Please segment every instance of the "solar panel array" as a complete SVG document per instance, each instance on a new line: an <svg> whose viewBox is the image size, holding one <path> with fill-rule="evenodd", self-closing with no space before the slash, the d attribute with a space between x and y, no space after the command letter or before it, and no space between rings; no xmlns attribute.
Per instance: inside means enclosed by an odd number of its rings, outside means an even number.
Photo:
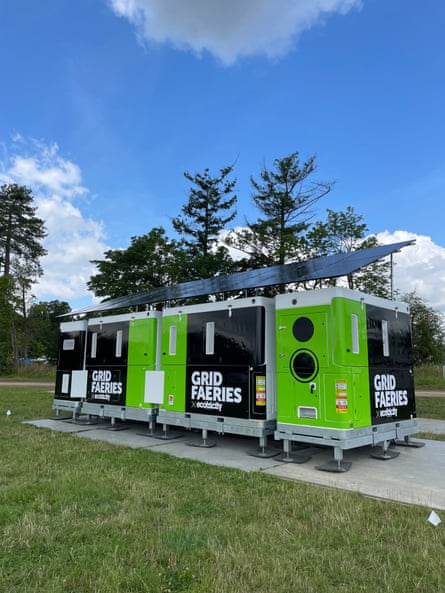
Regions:
<svg viewBox="0 0 445 593"><path fill-rule="evenodd" d="M161 287L112 299L71 312L63 316L69 316L127 308L201 296L250 289L333 278L345 276L371 264L397 251L406 246L413 244L413 240L401 242L317 258L301 262L273 266L204 279L168 286Z"/></svg>

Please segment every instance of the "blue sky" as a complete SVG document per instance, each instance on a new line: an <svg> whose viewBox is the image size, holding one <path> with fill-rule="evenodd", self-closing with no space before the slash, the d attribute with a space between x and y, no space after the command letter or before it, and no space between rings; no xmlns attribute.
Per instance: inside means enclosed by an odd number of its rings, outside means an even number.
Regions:
<svg viewBox="0 0 445 593"><path fill-rule="evenodd" d="M274 160L298 150L302 158L315 154L318 168L312 179L336 182L332 193L318 203L316 219L323 219L327 208L340 211L351 205L383 243L415 237L417 242L397 256L396 285L403 293L414 289L433 306L445 312L445 240L443 235L445 180L445 37L445 5L439 1L373 0L137 0L2 0L0 7L0 70L3 82L0 97L0 183L21 182L31 188L48 227L47 256L42 262L46 273L33 290L39 300L62 299L77 307L92 302L84 285L94 270L88 260L101 258L106 249L128 247L131 238L162 225L172 237L170 222L186 201L189 185L182 172L199 172L208 166L213 173L234 162L238 201L237 226L254 217L249 176L257 178L264 165L271 169Z"/></svg>

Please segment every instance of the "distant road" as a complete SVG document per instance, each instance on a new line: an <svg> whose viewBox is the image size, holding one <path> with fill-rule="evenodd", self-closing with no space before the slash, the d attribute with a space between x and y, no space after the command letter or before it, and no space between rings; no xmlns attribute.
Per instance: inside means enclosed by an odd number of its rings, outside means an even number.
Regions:
<svg viewBox="0 0 445 593"><path fill-rule="evenodd" d="M445 391L431 390L432 391L424 390L416 390L416 396L419 397L445 397Z"/></svg>

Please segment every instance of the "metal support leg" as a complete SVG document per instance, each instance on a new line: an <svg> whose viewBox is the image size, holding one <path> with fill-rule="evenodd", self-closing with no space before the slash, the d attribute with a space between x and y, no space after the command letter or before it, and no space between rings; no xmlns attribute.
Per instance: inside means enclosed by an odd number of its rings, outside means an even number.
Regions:
<svg viewBox="0 0 445 593"><path fill-rule="evenodd" d="M211 448L215 446L216 445L216 441L209 441L208 438L208 433L207 429L202 429L202 437L201 441L191 441L187 442L187 445L197 447L207 448Z"/></svg>
<svg viewBox="0 0 445 593"><path fill-rule="evenodd" d="M171 440L179 438L185 435L183 432L175 432L173 433L168 431L169 426L165 422L162 426L162 433L157 433L153 431L153 429L151 433L141 433L141 436L148 436L156 439L163 440Z"/></svg>
<svg viewBox="0 0 445 593"><path fill-rule="evenodd" d="M292 442L288 439L283 439L283 453L278 456L276 460L288 463L294 463L301 464L306 462L310 460L312 456L305 454L298 454L292 451Z"/></svg>
<svg viewBox="0 0 445 593"><path fill-rule="evenodd" d="M370 457L381 460L387 460L392 459L398 457L400 453L395 451L390 451L389 449L390 441L384 440L382 443L381 447L377 447L371 454Z"/></svg>
<svg viewBox="0 0 445 593"><path fill-rule="evenodd" d="M322 465L316 467L316 469L329 472L336 473L342 473L347 472L350 468L352 464L351 462L345 462L343 459L343 450L339 447L334 447L334 459Z"/></svg>
<svg viewBox="0 0 445 593"><path fill-rule="evenodd" d="M86 414L88 415L82 416L77 415L73 418L72 422L76 424L87 425L94 425L98 424L97 420L93 420L91 414Z"/></svg>
<svg viewBox="0 0 445 593"><path fill-rule="evenodd" d="M425 446L425 442L415 441L410 438L410 436L405 436L403 440L398 439L394 443L398 446L410 447L415 448L420 448Z"/></svg>
<svg viewBox="0 0 445 593"><path fill-rule="evenodd" d="M248 454L255 457L264 458L268 458L280 455L280 450L267 446L267 436L264 435L259 437L259 447L252 451L248 451Z"/></svg>
<svg viewBox="0 0 445 593"><path fill-rule="evenodd" d="M129 426L123 422L119 423L117 423L117 418L115 417L111 417L111 425L106 429L112 431L117 431L126 430L130 427Z"/></svg>

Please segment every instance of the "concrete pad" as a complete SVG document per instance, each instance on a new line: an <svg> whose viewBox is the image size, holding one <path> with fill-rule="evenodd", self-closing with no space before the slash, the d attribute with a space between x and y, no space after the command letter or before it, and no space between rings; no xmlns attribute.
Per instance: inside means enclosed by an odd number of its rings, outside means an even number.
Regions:
<svg viewBox="0 0 445 593"><path fill-rule="evenodd" d="M274 467L277 463L274 458L258 458L248 454L255 450L257 445L256 439L245 439L237 437L212 435L209 440L216 445L209 448L200 446L201 440L201 433L184 431L173 431L172 434L181 435L170 440L164 440L144 434L142 425L130 424L127 430L115 431L100 429L85 431L79 430L77 434L81 438L105 441L112 444L116 444L136 448L144 448L172 455L181 458L187 458L210 464L238 469L245 471L259 471Z"/></svg>
<svg viewBox="0 0 445 593"><path fill-rule="evenodd" d="M182 458L189 458L209 464L239 469L245 471L261 471L278 465L275 457L263 458L259 458L251 455L250 453L255 452L258 445L258 440L253 438L242 438L231 435L220 436L211 434L209 440L216 443L214 447L208 448L200 447L196 445L201 442L201 434L190 432L178 441L163 442L155 448L160 451ZM191 446L187 443L195 443L196 446ZM279 454L282 449L277 449L276 453Z"/></svg>
<svg viewBox="0 0 445 593"><path fill-rule="evenodd" d="M396 458L384 461L371 458L372 447L366 447L345 451L344 460L352 463L351 469L344 473L330 473L317 470L316 467L334 459L332 448L312 447L301 452L311 454L311 459L303 464L280 462L277 457L259 458L249 455L258 448L258 439L209 433L209 440L215 443L214 447L189 446L188 441L200 445L202 433L193 431L175 432L181 437L170 440L163 440L143 435L148 427L142 423L125 423L125 430L111 430L110 422L103 422L97 425L87 425L57 420L46 419L26 422L36 426L74 434L81 438L105 441L112 444L158 451L179 457L192 459L205 463L239 469L245 471L262 471L278 478L300 481L317 485L359 492L369 496L411 504L416 504L438 510L445 510L445 441L425 440L426 446L422 448L390 447L401 454ZM269 446L281 449L281 444L270 439ZM427 429L420 425L422 432Z"/></svg>
<svg viewBox="0 0 445 593"><path fill-rule="evenodd" d="M76 434L80 432L92 430L98 427L94 425L84 425L72 423L70 419L65 420L45 419L40 419L42 420L26 421L25 420L24 424L31 424L37 427L42 428L48 428L52 430L67 433L72 433Z"/></svg>
<svg viewBox="0 0 445 593"><path fill-rule="evenodd" d="M426 433L445 434L445 421L441 420L429 419L417 419L417 423L419 432Z"/></svg>
<svg viewBox="0 0 445 593"><path fill-rule="evenodd" d="M113 432L108 430L97 429L97 426L95 430L85 431L79 431L77 435L81 438L85 438L93 440L104 441L108 443L135 448L150 448L150 443L148 437L140 436L134 431L129 429L127 430Z"/></svg>
<svg viewBox="0 0 445 593"><path fill-rule="evenodd" d="M351 468L347 473L331 473L318 471L315 467L332 459L332 452L327 449L323 450L304 465L282 464L266 471L267 473L283 478L363 493L369 496L438 509L445 509L445 442L427 440L424 448L395 447L390 449L401 453L398 457L390 460L378 460L370 457L372 447L366 447L345 451L345 461L353 462Z"/></svg>

